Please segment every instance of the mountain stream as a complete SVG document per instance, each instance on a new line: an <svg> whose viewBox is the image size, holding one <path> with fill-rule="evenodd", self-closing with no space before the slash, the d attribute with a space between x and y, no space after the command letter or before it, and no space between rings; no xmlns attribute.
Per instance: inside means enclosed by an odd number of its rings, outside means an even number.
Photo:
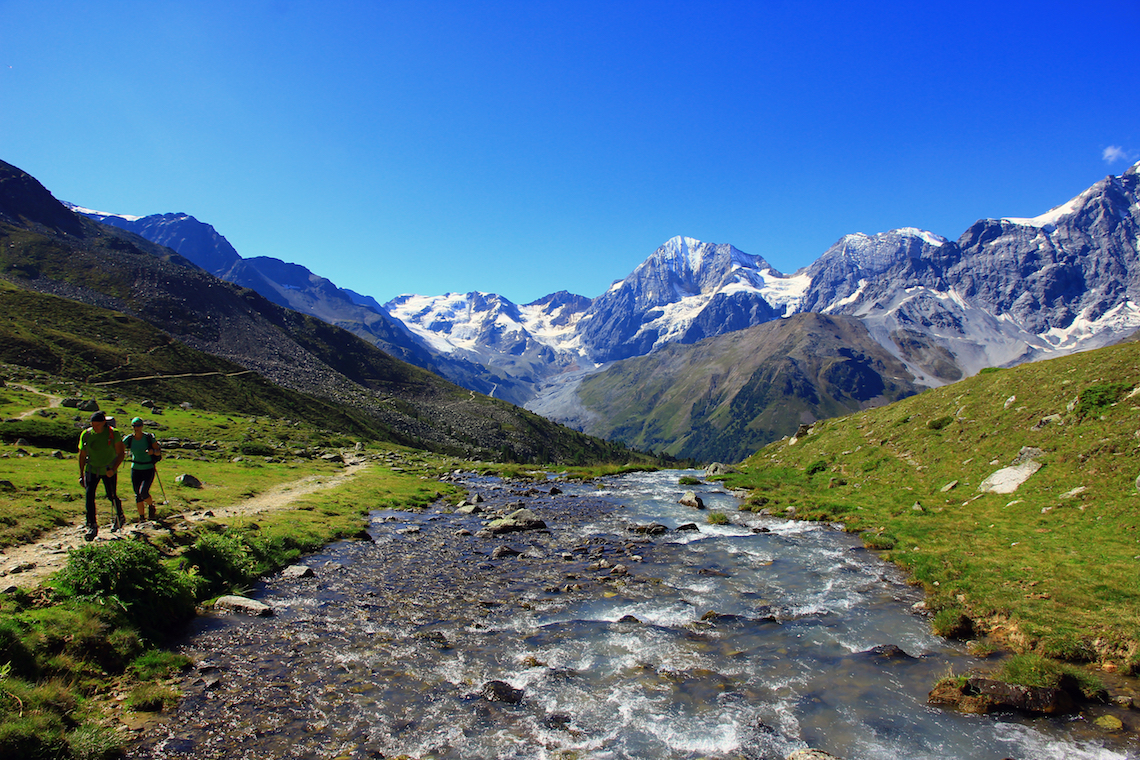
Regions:
<svg viewBox="0 0 1140 760"><path fill-rule="evenodd" d="M465 475L464 480L489 512L527 507L547 523L549 530L480 537L484 516L458 514L441 504L420 512L374 512L370 533L375 541L341 542L305 559L315 577L270 577L250 594L274 609L269 618L211 613L199 617L181 647L197 661L179 685L185 696L175 710L145 728L126 754L136 758L548 758L557 760L640 758L782 758L796 749L813 747L848 760L919 758L1072 760L1140 757L1134 733L1115 740L1093 730L1085 715L1060 719L964 715L926 705L926 694L936 679L980 664L960 645L932 635L928 620L911 608L922 595L853 536L823 524L789 521L738 512L736 498L709 485L695 487L708 511L680 506L679 476L696 472L665 471L622 476L588 484L549 481L535 486ZM709 511L725 512L731 524L709 525ZM668 532L638 532L655 523Z"/></svg>

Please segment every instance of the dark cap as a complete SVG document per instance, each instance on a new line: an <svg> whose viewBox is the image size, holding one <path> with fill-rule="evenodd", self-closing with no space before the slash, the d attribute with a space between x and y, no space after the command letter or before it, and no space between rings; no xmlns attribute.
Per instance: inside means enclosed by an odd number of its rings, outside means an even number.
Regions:
<svg viewBox="0 0 1140 760"><path fill-rule="evenodd" d="M90 420L91 422L100 421L106 421L106 414L102 411L96 411L91 415Z"/></svg>

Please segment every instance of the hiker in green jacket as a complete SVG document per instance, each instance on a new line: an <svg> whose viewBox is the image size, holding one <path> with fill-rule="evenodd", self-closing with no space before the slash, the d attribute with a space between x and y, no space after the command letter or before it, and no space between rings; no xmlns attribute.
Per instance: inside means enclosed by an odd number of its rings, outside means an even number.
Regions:
<svg viewBox="0 0 1140 760"><path fill-rule="evenodd" d="M117 495L117 470L126 455L123 443L113 428L108 423L104 412L98 411L92 414L89 427L81 433L79 444L79 460L80 482L85 489L86 507L86 527L85 540L92 541L98 533L95 496L99 481L103 482L105 491L114 508L112 530L117 531L126 523L121 501Z"/></svg>
<svg viewBox="0 0 1140 760"><path fill-rule="evenodd" d="M135 496L139 522L145 519L156 520L156 507L149 490L156 476L155 464L161 459L161 450L154 435L143 431L144 421L136 416L132 421L132 433L123 437L122 442L131 459L131 476L132 486Z"/></svg>

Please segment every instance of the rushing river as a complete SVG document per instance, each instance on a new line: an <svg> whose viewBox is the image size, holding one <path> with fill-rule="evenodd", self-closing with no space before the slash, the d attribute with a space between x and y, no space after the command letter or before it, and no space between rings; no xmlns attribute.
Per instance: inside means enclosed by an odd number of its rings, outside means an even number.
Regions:
<svg viewBox="0 0 1140 760"><path fill-rule="evenodd" d="M926 694L937 677L978 665L960 646L931 635L928 621L911 610L921 595L852 536L820 524L771 519L738 512L736 499L712 486L695 487L710 511L724 511L733 523L714 527L705 513L678 504L680 471L627 475L597 484L544 483L538 487L473 478L468 484L490 512L526 506L548 523L549 531L479 537L484 517L453 514L442 506L415 513L377 512L370 530L375 542L343 542L305 560L315 578L270 578L251 594L274 609L272 618L209 614L200 618L182 647L198 664L181 685L186 696L174 712L145 730L128 755L139 758L659 758L777 758L809 746L849 760L877 758L1041 759L1140 758L1134 733L1114 740L1092 731L1086 716L1057 719L962 715L926 705ZM655 536L630 530L654 522L671 529ZM492 681L505 682L497 696L483 690ZM674 529L695 522L699 531Z"/></svg>

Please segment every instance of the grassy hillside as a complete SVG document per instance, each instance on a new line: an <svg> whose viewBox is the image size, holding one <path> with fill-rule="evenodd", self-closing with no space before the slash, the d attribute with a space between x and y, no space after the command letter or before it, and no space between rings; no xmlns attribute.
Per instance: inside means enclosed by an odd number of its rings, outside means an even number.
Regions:
<svg viewBox="0 0 1140 760"><path fill-rule="evenodd" d="M584 379L579 394L584 406L598 416L587 432L634 446L701 461L738 462L763 445L795 431L799 425L896 400L918 391L904 365L873 341L864 326L853 318L803 314L686 345L670 344L648 355L618 362L605 371Z"/></svg>
<svg viewBox="0 0 1140 760"><path fill-rule="evenodd" d="M864 531L864 543L911 572L928 593L937 631L968 636L970 628L1004 646L1066 660L1100 660L1109 668L1140 669L1140 440L1140 343L1127 344L1009 369L985 371L979 376L880 408L816 423L808 436L772 443L748 459L727 483L751 491L745 508L804 518L842 522L850 530ZM1029 459L1043 466L1013 493L980 492L979 487L995 471Z"/></svg>

